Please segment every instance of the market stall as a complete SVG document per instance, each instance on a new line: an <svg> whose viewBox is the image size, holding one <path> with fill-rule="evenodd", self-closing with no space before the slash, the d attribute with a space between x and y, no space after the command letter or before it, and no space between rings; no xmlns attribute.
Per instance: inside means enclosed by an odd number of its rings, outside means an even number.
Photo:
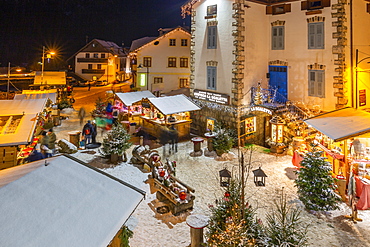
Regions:
<svg viewBox="0 0 370 247"><path fill-rule="evenodd" d="M141 115L142 113L142 109L141 100L144 98L153 98L157 97L154 95L149 91L136 91L138 92L116 93L115 92L116 99L114 105L115 106L119 109L123 121L134 122L138 123Z"/></svg>
<svg viewBox="0 0 370 247"><path fill-rule="evenodd" d="M314 136L312 141L322 150L329 161L333 165L332 169L334 174L337 178L343 178L348 183L351 169L358 178L362 180L370 179L370 124L370 113L361 110L348 107L319 115L304 121L313 128L318 131ZM358 194L357 196L362 196Z"/></svg>
<svg viewBox="0 0 370 247"><path fill-rule="evenodd" d="M196 105L184 95L180 95L170 96L154 98L147 98L142 100L142 104L141 125L143 127L144 131L157 138L160 138L160 134L164 127L174 126L178 133L179 141L188 140L190 139L190 126L191 122L190 115L190 111L200 110L200 108Z"/></svg>
<svg viewBox="0 0 370 247"><path fill-rule="evenodd" d="M30 99L28 100L5 100L1 101L0 108L0 170L14 166L18 164L31 153L37 142L37 136L42 128L42 123L47 116L47 115L42 116L46 106L47 99Z"/></svg>

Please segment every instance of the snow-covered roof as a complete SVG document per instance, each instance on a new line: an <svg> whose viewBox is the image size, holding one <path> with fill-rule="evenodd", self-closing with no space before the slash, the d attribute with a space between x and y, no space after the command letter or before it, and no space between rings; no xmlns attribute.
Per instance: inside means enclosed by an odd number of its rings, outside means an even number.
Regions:
<svg viewBox="0 0 370 247"><path fill-rule="evenodd" d="M11 168L0 171L0 181L8 181L7 185L0 183L0 196L1 200L0 207L0 246L32 246L47 247L51 246L58 247L74 246L85 247L95 247L107 246L142 200L145 193L135 187L69 156L56 156L50 158Z"/></svg>
<svg viewBox="0 0 370 247"><path fill-rule="evenodd" d="M36 127L37 119L37 114L43 111L46 105L47 99L26 99L24 100L2 100L0 106L0 146L10 146L26 144L30 143L32 140L33 134ZM16 122L15 119L19 119Z"/></svg>
<svg viewBox="0 0 370 247"><path fill-rule="evenodd" d="M57 98L57 94L55 93L36 93L34 94L16 94L14 98L14 100L32 99L49 99L54 103L55 103Z"/></svg>
<svg viewBox="0 0 370 247"><path fill-rule="evenodd" d="M154 98L148 98L148 99L162 114L166 115L190 111L200 110L201 109L184 95L180 94L181 95L169 96Z"/></svg>
<svg viewBox="0 0 370 247"><path fill-rule="evenodd" d="M116 95L122 102L124 104L127 106L131 106L131 105L140 101L144 98L153 98L157 97L154 95L149 91L138 91L136 92L118 93L116 93Z"/></svg>
<svg viewBox="0 0 370 247"><path fill-rule="evenodd" d="M130 49L130 51L133 51L154 40L158 38L156 37L145 37L132 41L132 43Z"/></svg>
<svg viewBox="0 0 370 247"><path fill-rule="evenodd" d="M306 123L335 141L341 141L353 137L362 135L370 132L370 113L361 110L348 107L326 113L304 120Z"/></svg>
<svg viewBox="0 0 370 247"><path fill-rule="evenodd" d="M66 73L64 72L46 71L43 72L43 80L41 79L42 75L41 77L42 72L40 71L36 71L34 82L34 85L42 85L40 84L47 85L65 85L66 83ZM41 82L42 80L42 84Z"/></svg>

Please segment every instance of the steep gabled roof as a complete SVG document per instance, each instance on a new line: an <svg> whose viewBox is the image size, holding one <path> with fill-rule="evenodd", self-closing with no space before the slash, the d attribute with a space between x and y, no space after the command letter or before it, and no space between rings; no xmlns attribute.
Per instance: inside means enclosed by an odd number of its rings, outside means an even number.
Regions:
<svg viewBox="0 0 370 247"><path fill-rule="evenodd" d="M88 49L93 44L98 44L98 47L94 50L96 51L103 52L107 52L113 54L111 55L116 55L119 57L124 56L125 54L124 50L119 46L115 43L110 41L106 41L98 39L94 39L88 43L79 50L69 58L68 57L67 61L74 58L77 54Z"/></svg>
<svg viewBox="0 0 370 247"><path fill-rule="evenodd" d="M176 31L182 31L186 33L190 36L190 32L186 28L179 26L178 27L172 28L162 28L157 31L160 31L162 34L160 36L156 37L146 37L139 39L133 41L130 50L130 52L137 51L144 47L145 46L156 41L158 41L162 39L167 36Z"/></svg>

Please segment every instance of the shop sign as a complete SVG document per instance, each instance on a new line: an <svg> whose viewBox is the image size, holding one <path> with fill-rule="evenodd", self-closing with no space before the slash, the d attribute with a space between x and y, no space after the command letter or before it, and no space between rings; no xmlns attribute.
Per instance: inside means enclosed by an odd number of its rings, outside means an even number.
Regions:
<svg viewBox="0 0 370 247"><path fill-rule="evenodd" d="M363 90L359 90L359 106L365 106L366 104L366 89L361 89Z"/></svg>
<svg viewBox="0 0 370 247"><path fill-rule="evenodd" d="M251 112L256 111L264 112L270 115L272 115L272 111L269 109L263 107L257 106L255 106L251 108Z"/></svg>
<svg viewBox="0 0 370 247"><path fill-rule="evenodd" d="M197 99L204 100L217 103L222 104L228 105L229 103L230 96L226 94L223 94L206 91L195 89L194 90L194 97Z"/></svg>

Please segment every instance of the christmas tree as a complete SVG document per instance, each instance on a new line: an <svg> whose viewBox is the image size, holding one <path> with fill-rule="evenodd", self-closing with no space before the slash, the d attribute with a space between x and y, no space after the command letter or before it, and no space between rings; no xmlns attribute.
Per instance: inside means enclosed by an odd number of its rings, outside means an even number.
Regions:
<svg viewBox="0 0 370 247"><path fill-rule="evenodd" d="M91 113L92 116L96 117L100 117L104 115L105 114L106 104L103 100L102 98L98 97L98 98L95 103L95 108Z"/></svg>
<svg viewBox="0 0 370 247"><path fill-rule="evenodd" d="M255 211L248 203L245 205L241 205L241 184L236 181L232 180L228 189L225 193L224 198L221 200L216 202L216 206L210 206L212 214L210 220L208 228L209 230L207 234L209 246L215 246L219 247L224 246L254 246L260 237L262 232L262 226L255 217ZM242 217L243 213L242 210L244 210L244 218Z"/></svg>
<svg viewBox="0 0 370 247"><path fill-rule="evenodd" d="M311 210L320 211L333 210L338 208L337 204L340 200L340 196L335 193L336 186L334 183L334 179L331 173L331 164L327 161L325 157L322 157L322 151L318 151L314 150L313 152L308 152L304 158L301 162L302 168L297 172L298 176L295 182L298 189L299 198L303 203L307 209Z"/></svg>
<svg viewBox="0 0 370 247"><path fill-rule="evenodd" d="M131 147L132 143L129 141L131 137L127 132L125 128L120 124L115 124L110 131L107 132L103 139L102 147L100 149L100 153L104 155L104 156L108 156L113 154L120 155L124 155L124 161L127 161L126 153L125 151L129 148Z"/></svg>

